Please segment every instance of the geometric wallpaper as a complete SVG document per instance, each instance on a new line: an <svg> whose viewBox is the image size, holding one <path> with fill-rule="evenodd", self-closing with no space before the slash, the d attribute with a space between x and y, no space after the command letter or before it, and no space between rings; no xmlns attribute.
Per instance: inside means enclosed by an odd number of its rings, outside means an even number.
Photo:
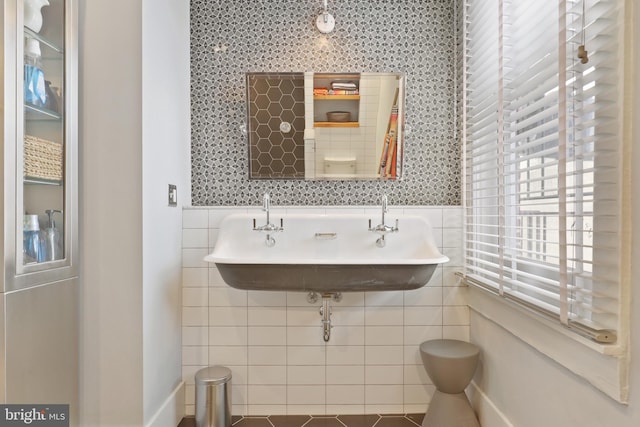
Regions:
<svg viewBox="0 0 640 427"><path fill-rule="evenodd" d="M315 19L322 9L322 0L191 0L191 34L192 206L255 206L261 204L263 194L268 191L274 205L289 206L354 205L378 205L384 192L392 205L461 205L461 159L456 98L456 33L454 0L328 1L328 9L336 21L334 32L325 35L316 30ZM249 148L247 131L246 72L300 72L304 71L346 73L369 72L400 72L406 74L405 131L402 179L394 181L328 181L292 179L249 179Z"/></svg>

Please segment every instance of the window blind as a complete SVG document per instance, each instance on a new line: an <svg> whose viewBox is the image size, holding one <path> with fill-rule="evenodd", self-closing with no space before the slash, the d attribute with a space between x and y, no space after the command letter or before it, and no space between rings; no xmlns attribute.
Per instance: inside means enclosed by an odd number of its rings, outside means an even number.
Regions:
<svg viewBox="0 0 640 427"><path fill-rule="evenodd" d="M463 135L465 174L465 276L468 280L557 319L563 324L604 342L615 341L619 321L621 197L621 120L622 116L620 30L622 26L621 2L614 0L464 0L461 16L463 31ZM588 62L584 63L578 55L581 44L588 50Z"/></svg>

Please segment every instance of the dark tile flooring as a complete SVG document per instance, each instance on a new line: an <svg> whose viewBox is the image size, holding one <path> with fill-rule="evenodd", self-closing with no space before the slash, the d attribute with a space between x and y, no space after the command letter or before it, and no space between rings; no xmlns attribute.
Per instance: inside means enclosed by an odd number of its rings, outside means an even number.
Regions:
<svg viewBox="0 0 640 427"><path fill-rule="evenodd" d="M288 415L256 416L236 416L232 417L232 426L235 427L412 427L421 426L424 414L384 414L380 415L347 415L325 416ZM181 422L178 427L195 427L195 419L192 417L186 417Z"/></svg>

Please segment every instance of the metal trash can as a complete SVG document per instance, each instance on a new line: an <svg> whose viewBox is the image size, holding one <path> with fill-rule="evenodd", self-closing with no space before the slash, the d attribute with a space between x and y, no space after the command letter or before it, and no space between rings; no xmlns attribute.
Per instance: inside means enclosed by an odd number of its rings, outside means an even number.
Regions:
<svg viewBox="0 0 640 427"><path fill-rule="evenodd" d="M200 369L195 376L196 391L195 396L195 417L196 427L231 427L231 380L232 374L230 369L222 366L212 366L206 368Z"/></svg>

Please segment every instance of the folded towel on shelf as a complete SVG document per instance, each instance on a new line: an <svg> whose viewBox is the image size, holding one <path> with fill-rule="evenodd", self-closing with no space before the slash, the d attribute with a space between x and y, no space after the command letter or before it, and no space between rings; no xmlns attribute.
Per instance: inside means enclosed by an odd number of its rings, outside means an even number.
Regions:
<svg viewBox="0 0 640 427"><path fill-rule="evenodd" d="M333 81L335 82L331 82L331 88L335 90L341 89L346 90L357 90L358 88L357 84L355 82L349 81Z"/></svg>
<svg viewBox="0 0 640 427"><path fill-rule="evenodd" d="M358 89L354 90L336 89L332 89L330 90L329 91L329 95L358 95L359 93Z"/></svg>
<svg viewBox="0 0 640 427"><path fill-rule="evenodd" d="M315 95L328 95L329 93L329 89L327 88L314 88L313 93Z"/></svg>

